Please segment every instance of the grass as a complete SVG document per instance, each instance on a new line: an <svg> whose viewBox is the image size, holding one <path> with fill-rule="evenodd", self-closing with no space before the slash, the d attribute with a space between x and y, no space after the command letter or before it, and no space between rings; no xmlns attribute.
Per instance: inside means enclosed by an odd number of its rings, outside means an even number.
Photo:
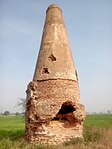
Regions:
<svg viewBox="0 0 112 149"><path fill-rule="evenodd" d="M0 116L0 130L12 130L10 131L15 130L23 130L24 128L24 117L22 116Z"/></svg>
<svg viewBox="0 0 112 149"><path fill-rule="evenodd" d="M84 123L84 127L88 128L86 127L92 127L105 128L112 127L112 114L96 114L94 115L88 115L87 114L86 119Z"/></svg>
<svg viewBox="0 0 112 149"><path fill-rule="evenodd" d="M105 114L103 115L87 115L84 125L84 138L83 140L79 139L72 139L71 141L67 142L66 141L63 145L53 146L48 146L36 145L32 145L25 141L24 136L24 117L20 116L0 116L0 149L61 149L59 148L64 149L94 149L111 149L112 147L112 115L110 114Z"/></svg>
<svg viewBox="0 0 112 149"><path fill-rule="evenodd" d="M24 134L24 117L20 116L0 116L0 140L4 139L8 139L13 141L14 140L18 140L19 138L23 138Z"/></svg>

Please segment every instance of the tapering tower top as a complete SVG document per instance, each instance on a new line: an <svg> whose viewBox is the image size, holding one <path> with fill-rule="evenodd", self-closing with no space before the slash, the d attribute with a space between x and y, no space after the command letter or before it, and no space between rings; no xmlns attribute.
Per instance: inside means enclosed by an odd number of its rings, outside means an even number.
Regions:
<svg viewBox="0 0 112 149"><path fill-rule="evenodd" d="M64 22L61 9L55 4L53 4L49 6L46 12L46 18L42 37L41 44L38 57L35 71L33 79L33 81L43 80L56 79L63 79L76 80L77 82L77 75L73 61L71 52L68 38L65 25Z"/></svg>
<svg viewBox="0 0 112 149"><path fill-rule="evenodd" d="M50 5L47 9L46 12L46 14L48 10L53 8L57 8L58 9L62 12L61 8L56 4L54 4Z"/></svg>

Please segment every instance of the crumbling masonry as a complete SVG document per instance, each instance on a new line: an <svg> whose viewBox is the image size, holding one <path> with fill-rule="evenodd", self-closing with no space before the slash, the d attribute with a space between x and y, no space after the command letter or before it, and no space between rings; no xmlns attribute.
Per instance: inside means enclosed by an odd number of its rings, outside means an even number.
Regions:
<svg viewBox="0 0 112 149"><path fill-rule="evenodd" d="M61 9L55 4L49 6L46 12L46 17L40 49L33 79L29 84L27 88L27 96L26 119L26 137L28 141L32 143L45 144L57 144L62 143L76 137L82 137L83 129L83 124L85 117L85 113L84 106L80 102L80 98L78 82L78 77L76 69L74 65L72 57L69 43L65 26L62 15Z"/></svg>

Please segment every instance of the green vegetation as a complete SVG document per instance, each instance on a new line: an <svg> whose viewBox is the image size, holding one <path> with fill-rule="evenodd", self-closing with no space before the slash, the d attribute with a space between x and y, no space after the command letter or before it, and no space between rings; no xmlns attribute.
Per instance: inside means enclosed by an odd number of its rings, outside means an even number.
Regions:
<svg viewBox="0 0 112 149"><path fill-rule="evenodd" d="M16 140L23 137L24 135L24 117L20 116L0 116L0 140L4 139L15 140Z"/></svg>
<svg viewBox="0 0 112 149"><path fill-rule="evenodd" d="M112 114L97 114L93 115L87 115L86 118L84 125L85 128L90 127L105 128L107 128L112 127Z"/></svg>
<svg viewBox="0 0 112 149"><path fill-rule="evenodd" d="M41 149L69 149L75 149L73 148L80 149L93 149L91 148L99 149L103 149L108 148L108 149L112 148L112 125L112 115L110 114L106 114L102 115L87 115L84 125L84 138L83 140L76 138L78 139L72 139L71 141L67 142L64 143L64 145L54 146L49 146L45 147L40 145L33 145L26 142L24 138L24 117L22 116L0 116L0 149Z"/></svg>
<svg viewBox="0 0 112 149"><path fill-rule="evenodd" d="M15 130L24 130L24 117L22 116L14 116L8 115L10 116L0 116L0 130L6 130L10 131Z"/></svg>

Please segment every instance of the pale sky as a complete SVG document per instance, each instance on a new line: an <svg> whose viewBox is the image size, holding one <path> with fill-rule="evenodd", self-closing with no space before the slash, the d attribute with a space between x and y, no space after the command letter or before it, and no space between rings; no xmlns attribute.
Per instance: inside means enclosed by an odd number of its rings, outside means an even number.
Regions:
<svg viewBox="0 0 112 149"><path fill-rule="evenodd" d="M81 98L81 103L84 104L87 112L105 112L108 110L112 110L112 0L48 0L0 0L0 112L4 112L6 109L13 113L20 110L15 106L20 98L26 96L25 91L29 82L31 81L33 76L35 67L42 34L45 18L46 10L49 5L53 3L58 4L61 8L63 13L64 19L66 26L71 47L72 53L74 60L79 76L79 82Z"/></svg>

